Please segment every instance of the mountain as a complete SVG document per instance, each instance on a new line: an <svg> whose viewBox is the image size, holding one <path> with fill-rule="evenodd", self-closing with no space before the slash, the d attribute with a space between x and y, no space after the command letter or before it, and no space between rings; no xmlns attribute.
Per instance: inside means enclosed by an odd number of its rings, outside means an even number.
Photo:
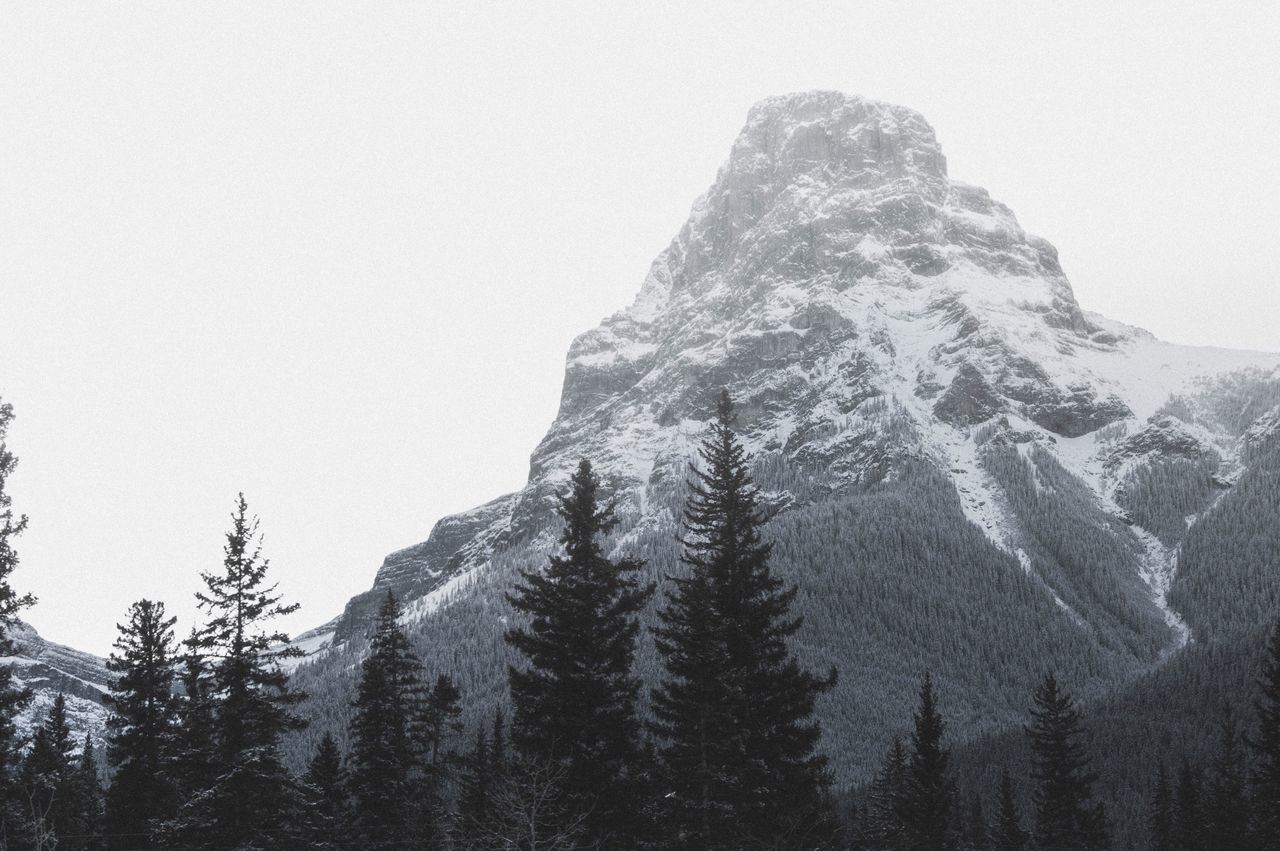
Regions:
<svg viewBox="0 0 1280 851"><path fill-rule="evenodd" d="M1023 231L1012 211L982 189L952 179L932 127L913 110L832 92L809 92L765 99L751 110L726 162L671 244L656 258L633 303L576 339L569 352L558 414L532 456L526 487L438 522L425 542L388 555L369 591L352 599L341 616L305 637L309 658L295 673L316 721L297 747L301 755L326 730L341 733L372 610L389 589L405 602L404 621L428 665L458 676L475 714L502 698L508 653L500 637L513 614L504 597L518 569L539 567L556 542L555 498L580 457L590 458L620 508L613 549L645 558L655 579L679 571L675 538L688 464L722 385L739 404L739 424L770 514L775 569L800 588L796 603L806 620L796 647L815 668L839 667L840 684L820 705L826 749L841 782L865 781L891 734L906 722L923 671L934 671L955 741L972 741L1021 724L1032 685L1050 668L1077 694L1093 701L1117 693L1163 666L1190 642L1230 641L1280 608L1280 499L1268 499L1280 469L1280 355L1173 345L1082 309L1050 243ZM638 664L651 680L658 662L646 638Z"/></svg>
<svg viewBox="0 0 1280 851"><path fill-rule="evenodd" d="M19 620L8 631L14 650L13 655L0 659L0 664L12 666L14 686L30 688L34 698L15 720L20 736L27 735L43 722L56 696L60 693L65 695L69 725L76 739L81 741L87 731L93 734L96 746L103 746L108 712L104 702L111 676L107 669L105 659L43 639L33 627Z"/></svg>

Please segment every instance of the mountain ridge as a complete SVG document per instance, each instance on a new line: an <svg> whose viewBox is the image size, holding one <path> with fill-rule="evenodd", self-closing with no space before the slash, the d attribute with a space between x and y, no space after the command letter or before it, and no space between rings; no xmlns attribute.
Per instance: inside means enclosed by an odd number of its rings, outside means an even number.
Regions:
<svg viewBox="0 0 1280 851"><path fill-rule="evenodd" d="M400 595L421 653L439 666L466 669L462 679L474 694L497 696L505 667L503 590L517 569L535 569L555 544L554 498L580 456L589 458L618 502L622 522L611 547L648 558L654 579L678 569L673 545L687 462L722 386L738 403L740 431L771 512L780 572L799 587L808 624L797 641L815 664L841 666L850 681L822 705L833 741L849 742L857 731L882 735L891 711L910 701L919 669L957 661L950 685L963 696L955 727L966 737L1012 722L1016 685L1033 669L1052 661L1077 678L1082 694L1103 693L1150 670L1195 636L1167 599L1176 582L1178 549L1199 518L1211 513L1250 466L1245 435L1280 404L1280 355L1175 345L1080 308L1051 243L1022 229L1012 211L980 188L952 180L931 126L914 110L829 92L770 97L754 107L715 180L652 266L633 302L575 339L569 350L558 414L532 455L526 487L438 522L425 542L389 554L369 591L353 599L298 675L318 688L316 702L330 712L350 677L324 680L359 654L367 619L386 590ZM1010 653L1003 673L983 673L977 659ZM866 760L859 744L837 761L843 772ZM657 672L652 649L641 644L640 664L647 677ZM854 709L868 688L884 695L877 706ZM1027 630L1044 632L1025 648Z"/></svg>

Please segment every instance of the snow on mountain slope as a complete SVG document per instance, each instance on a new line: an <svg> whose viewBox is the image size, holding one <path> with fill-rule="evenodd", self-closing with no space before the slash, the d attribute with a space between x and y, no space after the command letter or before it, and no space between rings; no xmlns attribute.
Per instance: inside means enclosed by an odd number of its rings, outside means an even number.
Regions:
<svg viewBox="0 0 1280 851"><path fill-rule="evenodd" d="M534 564L555 542L554 498L580 457L590 458L622 506L618 543L668 565L685 467L720 387L727 387L739 406L741 430L772 505L778 534L833 513L853 521L910 492L938 502L929 528L904 527L903 538L941 536L931 562L942 576L961 550L969 557L1020 574L1019 617L1051 619L1067 647L1072 630L1099 656L1082 667L1099 684L1149 667L1188 638L1185 626L1165 602L1179 547L1172 532L1158 538L1134 520L1150 508L1133 484L1143 471L1170 458L1190 458L1227 487L1238 470L1252 403L1280 389L1280 355L1178 346L1080 309L1052 244L1023 230L1012 212L979 188L952 180L931 126L911 109L831 92L809 92L766 99L755 106L710 189L694 204L689 220L653 264L633 303L575 340L568 355L559 412L532 457L525 488L439 522L426 542L388 556L370 591L353 599L334 626L332 650L361 639L377 601L389 589L403 597L424 641L438 641L450 607L466 604L468 616L501 618L500 580L518 564ZM842 569L850 583L868 581L874 566L856 541L796 550L781 568L804 588L815 561ZM902 624L888 619L874 638L899 664L940 651L913 638L909 614ZM476 683L501 676L500 648L453 631L454 655L477 669ZM847 604L840 582L806 614L835 630ZM979 730L997 712L973 686L970 729ZM825 634L806 639L817 659L852 651ZM949 525L954 511L981 532L985 545ZM990 628L964 622L979 643L997 641ZM845 664L880 677L869 659Z"/></svg>
<svg viewBox="0 0 1280 851"><path fill-rule="evenodd" d="M836 447L859 424L858 407L871 398L889 397L919 429L922 450L953 478L968 517L1007 550L1016 525L1003 516L989 477L982 474L970 428L995 420L1057 447L1058 458L1103 498L1116 481L1101 466L1108 445L1095 435L1112 423L1135 431L1172 396L1195 391L1196 381L1243 369L1276 370L1280 356L1161 343L1145 332L1081 311L1050 243L1022 231L1012 212L981 189L950 180L932 128L912 110L826 91L770 98L755 107L712 188L695 203L689 223L655 262L634 303L576 340L569 354L559 415L533 456L529 483L522 492L442 521L426 543L389 557L375 584L415 597L486 561L493 547L532 533L547 519L551 496L581 455L590 458L621 487L642 487L663 460L684 455L707 412L708 388L724 384L737 396L748 435L760 448L778 442L786 454Z"/></svg>
<svg viewBox="0 0 1280 851"><path fill-rule="evenodd" d="M28 624L19 620L9 632L15 650L12 656L0 658L0 664L9 665L13 670L15 687L31 688L34 700L17 715L16 724L20 736L25 736L42 723L57 694L65 694L69 725L77 738L82 739L86 732L92 733L97 746L102 746L105 739L105 724L108 712L104 703L110 677L103 658L45 640Z"/></svg>

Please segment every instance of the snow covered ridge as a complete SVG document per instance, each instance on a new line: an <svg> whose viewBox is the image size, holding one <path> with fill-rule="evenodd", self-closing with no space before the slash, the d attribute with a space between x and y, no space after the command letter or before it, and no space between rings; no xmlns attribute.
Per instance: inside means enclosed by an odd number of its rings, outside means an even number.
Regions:
<svg viewBox="0 0 1280 851"><path fill-rule="evenodd" d="M1270 372L1280 364L1278 355L1169 345L1142 331L1081 310L1051 244L1022 230L1012 211L980 188L953 181L931 125L914 110L833 92L808 92L768 98L755 106L710 189L695 202L689 219L651 268L634 303L579 337L570 348L559 414L532 457L526 488L440 522L425 543L388 556L370 593L354 599L336 626L335 641L346 640L388 587L410 602L487 563L493 553L545 534L554 494L580 456L589 457L617 491L631 494L641 517L649 486L688 452L707 417L712 388L727 385L739 403L748 444L789 461L840 463L850 444L882 429L887 403L915 446L894 449L927 456L953 480L969 517L1006 551L1018 550L1019 526L1001 513L1002 496L982 468L981 448L970 432L995 423L1047 448L1104 503L1132 463L1122 465L1112 438L1117 429L1136 436L1172 398L1193 398L1219 376L1248 369ZM1184 426L1230 462L1240 435L1189 422ZM866 478L869 467L848 462L844 480Z"/></svg>
<svg viewBox="0 0 1280 851"><path fill-rule="evenodd" d="M90 731L99 745L103 743L108 712L104 704L110 678L105 659L43 639L28 623L18 621L8 632L14 646L14 655L0 659L0 664L12 666L15 687L27 687L33 691L33 701L17 716L16 723L20 736L25 736L43 721L57 694L62 693L66 696L68 720L75 737L80 738Z"/></svg>
<svg viewBox="0 0 1280 851"><path fill-rule="evenodd" d="M1204 556L1217 517L1236 518L1280 458L1280 355L1175 345L1081 309L1051 243L1023 231L1012 211L981 189L953 180L931 126L915 111L829 91L770 97L753 108L726 161L669 246L655 259L633 303L577 338L569 350L558 414L532 455L525 487L439 521L425 541L387 556L370 590L352 599L338 619L299 640L312 655L295 670L314 719L344 718L371 615L389 589L401 598L410 635L429 669L454 673L478 718L503 691L509 655L501 636L513 614L504 597L521 570L538 569L557 540L556 498L580 458L589 458L619 507L613 549L644 558L652 581L679 570L675 542L687 468L722 386L730 391L771 519L775 571L799 588L797 652L816 669L839 666L841 680L819 708L837 775L851 780L882 756L868 749L896 731L875 726L910 713L921 669L939 672L959 740L1021 723L1028 687L1051 666L1086 696L1121 690L1226 617L1211 598L1187 605L1215 568ZM659 662L642 639L637 668L651 682Z"/></svg>

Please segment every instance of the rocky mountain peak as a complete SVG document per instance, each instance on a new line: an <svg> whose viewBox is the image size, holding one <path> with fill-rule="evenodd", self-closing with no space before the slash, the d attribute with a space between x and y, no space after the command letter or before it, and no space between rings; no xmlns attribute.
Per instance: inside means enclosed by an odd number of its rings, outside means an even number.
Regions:
<svg viewBox="0 0 1280 851"><path fill-rule="evenodd" d="M778 489L779 506L889 482L925 462L953 487L964 515L1006 553L1020 552L1021 521L1006 514L1007 499L986 460L993 447L1015 446L1055 460L1106 506L1122 464L1107 464L1115 441L1134 432L1197 376L1266 363L1247 353L1202 354L1158 342L1147 333L1081 311L1052 244L1023 230L1012 211L980 188L953 180L931 125L912 109L821 90L767 98L754 106L710 188L695 201L687 221L652 265L633 304L575 339L568 354L559 412L531 458L528 483L519 491L439 522L428 541L388 556L372 591L354 599L334 628L338 643L357 631L387 587L431 613L499 553L531 552L554 544L555 497L580 458L589 457L637 530L672 522L653 506L678 501L686 464L720 387L728 388L738 406L741 433L761 466L802 484Z"/></svg>

